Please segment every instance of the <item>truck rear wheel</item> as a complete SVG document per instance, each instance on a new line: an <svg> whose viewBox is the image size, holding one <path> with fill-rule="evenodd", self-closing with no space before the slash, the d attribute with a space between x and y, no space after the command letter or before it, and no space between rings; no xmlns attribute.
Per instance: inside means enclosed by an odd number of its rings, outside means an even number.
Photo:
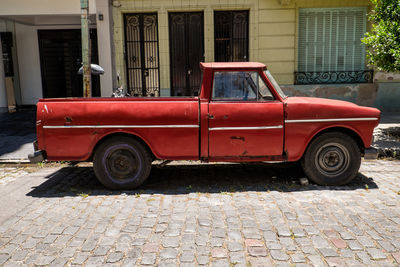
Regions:
<svg viewBox="0 0 400 267"><path fill-rule="evenodd" d="M101 183L108 188L113 189L133 189L143 184L150 174L151 166L151 158L149 153L145 147L139 142L133 139L126 137L113 137L100 145L96 151L93 160L93 165L96 176Z"/></svg>
<svg viewBox="0 0 400 267"><path fill-rule="evenodd" d="M311 142L304 155L301 162L305 174L314 182L321 185L342 185L348 183L356 177L361 163L361 157L360 150L355 141L349 136L340 132L332 132L321 135Z"/></svg>

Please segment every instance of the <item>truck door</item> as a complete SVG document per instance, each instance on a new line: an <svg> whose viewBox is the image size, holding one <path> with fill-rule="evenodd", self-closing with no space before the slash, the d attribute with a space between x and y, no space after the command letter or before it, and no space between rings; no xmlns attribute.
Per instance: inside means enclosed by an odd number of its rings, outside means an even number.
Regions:
<svg viewBox="0 0 400 267"><path fill-rule="evenodd" d="M222 71L214 73L213 86L211 99L209 105L209 158L225 157L250 158L268 156L275 156L282 155L283 151L283 103L275 98L265 83L260 73L253 71Z"/></svg>

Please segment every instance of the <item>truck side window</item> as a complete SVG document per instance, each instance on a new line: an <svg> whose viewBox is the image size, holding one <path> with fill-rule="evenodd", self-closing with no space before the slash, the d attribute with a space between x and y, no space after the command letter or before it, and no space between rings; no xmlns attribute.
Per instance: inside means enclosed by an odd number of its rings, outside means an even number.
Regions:
<svg viewBox="0 0 400 267"><path fill-rule="evenodd" d="M215 72L214 75L212 98L213 100L254 101L271 100L273 99L272 95L262 79L257 72L247 71L240 72Z"/></svg>

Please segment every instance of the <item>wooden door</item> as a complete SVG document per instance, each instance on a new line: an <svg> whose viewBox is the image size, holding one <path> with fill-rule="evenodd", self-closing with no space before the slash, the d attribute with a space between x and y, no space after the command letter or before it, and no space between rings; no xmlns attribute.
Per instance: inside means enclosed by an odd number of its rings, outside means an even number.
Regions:
<svg viewBox="0 0 400 267"><path fill-rule="evenodd" d="M204 61L204 27L203 12L176 12L172 13L169 13L169 29L170 51L171 96L197 96L200 89L202 73L201 72L199 63Z"/></svg>
<svg viewBox="0 0 400 267"><path fill-rule="evenodd" d="M249 61L248 46L249 48L249 13L246 9L245 11L214 11L214 29L215 41L214 45L215 57L215 62L236 62Z"/></svg>

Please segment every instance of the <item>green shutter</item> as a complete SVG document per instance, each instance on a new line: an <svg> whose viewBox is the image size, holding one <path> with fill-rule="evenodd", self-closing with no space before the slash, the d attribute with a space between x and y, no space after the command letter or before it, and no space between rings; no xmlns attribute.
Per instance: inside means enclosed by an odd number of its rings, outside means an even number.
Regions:
<svg viewBox="0 0 400 267"><path fill-rule="evenodd" d="M299 38L298 53L298 71L303 72L328 71L344 71L365 70L365 48L361 41L366 30L366 8L336 8L316 9L299 9L299 23L298 34Z"/></svg>

